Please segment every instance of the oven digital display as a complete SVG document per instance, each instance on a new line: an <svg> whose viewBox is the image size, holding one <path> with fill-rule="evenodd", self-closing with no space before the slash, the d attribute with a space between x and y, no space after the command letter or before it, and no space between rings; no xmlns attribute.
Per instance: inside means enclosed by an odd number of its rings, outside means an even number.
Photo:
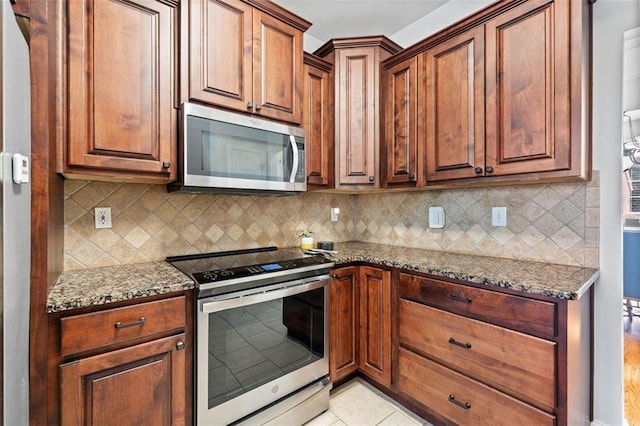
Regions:
<svg viewBox="0 0 640 426"><path fill-rule="evenodd" d="M274 263L272 264L262 265L261 268L265 271L271 271L279 269L283 268L282 267L280 264Z"/></svg>

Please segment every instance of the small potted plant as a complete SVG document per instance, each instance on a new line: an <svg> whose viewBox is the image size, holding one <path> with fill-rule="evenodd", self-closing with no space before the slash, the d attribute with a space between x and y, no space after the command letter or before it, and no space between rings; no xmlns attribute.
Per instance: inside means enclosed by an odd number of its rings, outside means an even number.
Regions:
<svg viewBox="0 0 640 426"><path fill-rule="evenodd" d="M306 228L304 229L299 229L296 231L297 235L300 239L300 245L301 249L312 249L313 247L314 240L312 236L313 232L310 229Z"/></svg>

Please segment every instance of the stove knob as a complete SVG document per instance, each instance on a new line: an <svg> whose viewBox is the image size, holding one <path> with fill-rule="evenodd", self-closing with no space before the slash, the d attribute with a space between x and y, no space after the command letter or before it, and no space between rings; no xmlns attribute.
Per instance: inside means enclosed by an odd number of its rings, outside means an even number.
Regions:
<svg viewBox="0 0 640 426"><path fill-rule="evenodd" d="M233 271L229 271L225 270L220 272L220 275L226 277L235 275Z"/></svg>
<svg viewBox="0 0 640 426"><path fill-rule="evenodd" d="M203 274L203 278L210 281L215 281L217 278L217 274L215 273L210 272L206 272L204 273Z"/></svg>

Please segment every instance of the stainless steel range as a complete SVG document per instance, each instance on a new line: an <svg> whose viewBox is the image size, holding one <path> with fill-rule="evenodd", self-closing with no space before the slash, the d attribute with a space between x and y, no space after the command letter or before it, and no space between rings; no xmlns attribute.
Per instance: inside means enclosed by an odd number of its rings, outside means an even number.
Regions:
<svg viewBox="0 0 640 426"><path fill-rule="evenodd" d="M335 264L323 256L310 256L297 249L279 249L275 246L244 250L171 257L166 260L195 280L197 289L196 312L196 349L195 353L196 415L198 425L245 424L301 424L328 409L331 384L328 377L328 317L330 272Z"/></svg>

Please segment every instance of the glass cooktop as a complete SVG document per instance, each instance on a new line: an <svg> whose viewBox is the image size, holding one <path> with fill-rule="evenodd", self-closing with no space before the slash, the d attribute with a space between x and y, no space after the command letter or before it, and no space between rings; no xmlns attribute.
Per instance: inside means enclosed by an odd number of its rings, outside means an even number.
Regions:
<svg viewBox="0 0 640 426"><path fill-rule="evenodd" d="M262 247L260 248L179 256L166 257L166 261L194 279L200 285L211 283L215 283L244 278L250 279L254 277L271 273L281 272L285 278L287 270L293 273L298 270L305 269L331 268L334 262L321 255L306 255L298 248L280 249L276 247Z"/></svg>

